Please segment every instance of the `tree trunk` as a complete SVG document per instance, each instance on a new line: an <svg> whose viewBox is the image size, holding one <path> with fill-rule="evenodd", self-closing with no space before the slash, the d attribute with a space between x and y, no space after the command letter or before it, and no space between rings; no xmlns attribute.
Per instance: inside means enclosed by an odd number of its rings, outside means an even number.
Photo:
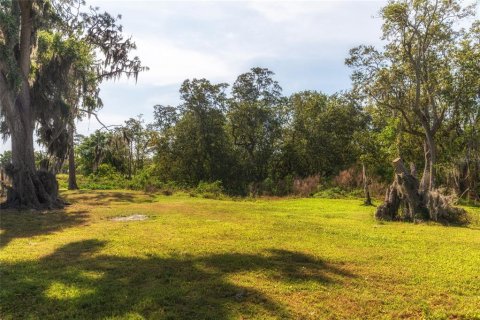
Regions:
<svg viewBox="0 0 480 320"><path fill-rule="evenodd" d="M395 183L387 188L385 196L385 200L383 204L378 207L375 213L375 217L380 220L396 220L397 218L398 209L400 205L400 201L395 184Z"/></svg>
<svg viewBox="0 0 480 320"><path fill-rule="evenodd" d="M133 158L133 148L132 143L129 143L129 164L128 175L128 179L130 179L132 178L132 174Z"/></svg>
<svg viewBox="0 0 480 320"><path fill-rule="evenodd" d="M50 172L44 170L36 171L35 166L33 143L33 121L27 117L28 113L20 113L19 110L25 110L17 101L17 105L15 117L9 121L10 125L12 144L12 164L7 170L7 174L12 178L12 187L8 189L6 202L2 204L2 208L15 208L24 209L28 208L45 209L58 208L64 204L58 199L58 185L54 175Z"/></svg>
<svg viewBox="0 0 480 320"><path fill-rule="evenodd" d="M424 143L424 167L421 180L420 183L420 190L423 192L427 192L429 189L430 178L430 174L431 170L430 171L431 162L430 151L427 143L425 141Z"/></svg>
<svg viewBox="0 0 480 320"><path fill-rule="evenodd" d="M33 27L32 6L32 1L18 1L21 19L19 54L17 61L21 83L18 92L8 84L5 67L0 64L0 87L2 108L5 108L7 124L11 134L12 148L12 164L6 170L12 181L12 186L7 190L7 201L0 206L3 208L52 208L61 206L62 202L58 198L58 185L53 174L44 170L36 171L35 165L33 141L34 119L34 113L31 102L29 81Z"/></svg>
<svg viewBox="0 0 480 320"><path fill-rule="evenodd" d="M362 176L364 188L365 199L364 204L369 206L372 205L368 184L368 180L366 175L366 171L365 164L362 163Z"/></svg>
<svg viewBox="0 0 480 320"><path fill-rule="evenodd" d="M448 198L442 195L436 190L425 191L414 175L409 172L404 165L402 159L398 158L393 161L395 172L395 177L394 181L387 191L385 202L377 208L375 215L376 219L391 220L403 220L414 221L417 219L427 219L435 221L443 221L457 223L464 223L468 221L466 213L463 209L452 207ZM399 208L402 208L401 212L399 212Z"/></svg>
<svg viewBox="0 0 480 320"><path fill-rule="evenodd" d="M478 191L479 189L478 185L480 180L480 160L475 160L472 164L469 177L470 187L469 199L473 199L475 202L479 200L480 200L480 195Z"/></svg>
<svg viewBox="0 0 480 320"><path fill-rule="evenodd" d="M78 187L76 179L76 167L75 162L74 141L74 137L75 131L74 120L72 120L72 122L69 127L69 155L68 153L69 161L69 170L68 189L71 190L78 190Z"/></svg>
<svg viewBox="0 0 480 320"><path fill-rule="evenodd" d="M433 136L431 133L427 132L426 137L426 143L427 143L430 154L430 162L429 169L430 169L429 176L429 186L428 191L431 191L435 189L436 181L435 183L436 171L436 144Z"/></svg>

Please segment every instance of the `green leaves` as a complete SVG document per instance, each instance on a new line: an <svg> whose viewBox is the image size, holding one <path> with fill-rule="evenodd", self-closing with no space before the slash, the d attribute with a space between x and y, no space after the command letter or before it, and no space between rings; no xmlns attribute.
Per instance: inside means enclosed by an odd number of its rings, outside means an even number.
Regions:
<svg viewBox="0 0 480 320"><path fill-rule="evenodd" d="M408 24L408 18L410 8L406 2L391 2L381 10L381 14L384 21L384 32L388 32L395 26L402 27L406 27ZM420 1L414 1L413 6L418 7Z"/></svg>
<svg viewBox="0 0 480 320"><path fill-rule="evenodd" d="M18 91L21 83L21 77L20 72L16 63L15 55L18 54L19 35L20 25L20 20L18 10L13 1L9 0L0 0L0 70L5 76L10 87L14 92Z"/></svg>
<svg viewBox="0 0 480 320"><path fill-rule="evenodd" d="M217 110L224 112L226 109L226 97L225 90L229 85L225 83L215 84L210 83L207 79L195 79L191 80L187 79L182 83L180 90L180 96L183 102L181 106L182 113L183 112L191 111L197 114L208 112L210 109Z"/></svg>

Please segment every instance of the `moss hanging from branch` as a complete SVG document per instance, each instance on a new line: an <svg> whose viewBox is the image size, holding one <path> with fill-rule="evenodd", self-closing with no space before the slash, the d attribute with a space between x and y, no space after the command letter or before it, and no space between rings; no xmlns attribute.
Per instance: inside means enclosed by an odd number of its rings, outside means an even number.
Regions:
<svg viewBox="0 0 480 320"><path fill-rule="evenodd" d="M405 166L401 158L397 158L392 162L395 170L395 178L393 183L388 187L385 197L385 202L376 209L375 218L382 220L402 220L406 221L427 220L452 223L464 223L468 222L466 211L460 208L451 205L451 199L443 195L437 190L423 191L418 180Z"/></svg>

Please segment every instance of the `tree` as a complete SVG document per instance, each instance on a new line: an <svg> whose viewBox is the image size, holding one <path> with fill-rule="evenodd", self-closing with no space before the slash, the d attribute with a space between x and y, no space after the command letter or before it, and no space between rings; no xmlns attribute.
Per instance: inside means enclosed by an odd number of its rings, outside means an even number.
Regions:
<svg viewBox="0 0 480 320"><path fill-rule="evenodd" d="M382 9L381 14L384 21L383 28L383 39L388 41L384 52L380 52L369 46L362 46L352 49L346 63L355 69L352 77L355 87L363 92L378 108L387 108L402 118L403 129L408 133L424 137L424 150L425 162L421 185L423 190L433 190L435 186L435 170L437 158L437 151L435 137L447 119L457 112L455 105L451 103L451 96L461 96L461 89L455 85L455 68L452 57L461 39L462 33L454 29L456 23L473 14L473 7L462 8L456 1L398 1L392 2Z"/></svg>
<svg viewBox="0 0 480 320"><path fill-rule="evenodd" d="M480 21L476 21L465 34L453 58L455 66L455 86L461 90L458 94L451 96L451 102L458 111L453 119L439 132L442 138L440 142L441 154L443 159L442 168L447 179L446 183L453 180L453 188L459 197L465 196L469 199L480 200L480 84Z"/></svg>
<svg viewBox="0 0 480 320"><path fill-rule="evenodd" d="M177 108L169 105L168 106L158 105L154 105L154 121L152 124L152 128L162 132L169 129L177 123L179 118L179 114Z"/></svg>
<svg viewBox="0 0 480 320"><path fill-rule="evenodd" d="M49 154L56 158L59 163L63 164L64 160L68 156L69 172L69 190L77 189L74 150L75 121L80 115L78 108L82 107L88 110L92 110L102 105L99 96L97 73L94 69L95 57L87 41L76 35L67 35L51 30L39 30L36 62L37 66L34 70L35 79L34 94L33 100L43 107L38 112L37 120L40 124L37 133L40 143L44 144ZM74 28L71 22L69 27Z"/></svg>
<svg viewBox="0 0 480 320"><path fill-rule="evenodd" d="M155 120L152 126L160 131L156 138L156 150L155 161L159 175L164 180L173 180L191 186L196 186L200 181L212 182L218 180L229 182L232 176L231 145L225 129L226 89L228 85L223 83L213 84L205 79L193 79L184 81L180 89L182 104L175 108L170 106L155 106L154 116Z"/></svg>
<svg viewBox="0 0 480 320"><path fill-rule="evenodd" d="M372 205L372 201L369 188L370 182L369 173L373 171L372 169L376 167L380 167L385 163L382 161L383 156L378 141L375 136L376 134L370 127L366 126L358 129L354 134L354 139L357 149L358 159L362 168L362 180L365 198L364 203L366 205Z"/></svg>
<svg viewBox="0 0 480 320"><path fill-rule="evenodd" d="M85 137L77 147L76 153L79 157L78 165L84 175L88 175L96 172L96 171L99 166L107 156L107 151L110 149L109 146L111 139L111 133L103 132L98 130L89 136Z"/></svg>
<svg viewBox="0 0 480 320"><path fill-rule="evenodd" d="M387 41L383 53L370 46L362 46L352 49L346 63L354 68L352 79L356 90L364 95L370 104L382 109L388 109L392 115L401 117L401 128L406 132L423 138L424 156L424 170L419 186L422 201L428 201L428 193L435 189L435 183L437 159L437 135L444 125L458 114L460 105L451 102L464 96L464 91L459 85L454 56L464 35L463 31L455 29L457 24L465 18L473 15L473 6L464 8L456 1L427 0L409 1L392 1L380 11L383 19L383 39ZM436 211L427 204L410 203L410 209L416 211L421 206L430 208L430 218L436 219ZM405 173L402 161L395 161L397 175ZM409 216L413 218L411 211Z"/></svg>
<svg viewBox="0 0 480 320"><path fill-rule="evenodd" d="M317 175L324 177L331 177L354 163L357 156L353 138L355 132L364 126L364 120L358 107L345 96L339 95L328 96L314 91L304 91L293 94L289 100L289 122L285 129L283 152L286 172L302 177Z"/></svg>
<svg viewBox="0 0 480 320"><path fill-rule="evenodd" d="M130 38L124 39L121 26L117 24L117 19L106 13L99 13L97 9L91 8L86 12L76 12L77 4L81 5L83 1L59 1L45 2L37 0L5 0L0 2L0 90L1 118L7 123L1 127L12 137L12 167L9 173L12 177L12 187L8 193L6 207L52 208L63 205L57 195L57 185L54 175L44 171L36 171L34 159L33 133L36 122L40 127L40 134L47 143L57 141L68 124L72 127L79 106L95 107L99 105L98 92L99 79L115 79L125 74L136 78L139 72L145 70L138 58L129 59L129 52L136 47ZM33 50L40 35L40 39L51 37L52 45L39 46L39 50ZM77 87L88 74L88 85ZM70 128L68 135L72 136L75 128Z"/></svg>
<svg viewBox="0 0 480 320"><path fill-rule="evenodd" d="M128 177L129 179L136 174L138 170L143 168L144 162L146 156L147 150L149 143L149 137L148 130L144 126L143 115L139 115L135 120L135 118L131 118L125 121L125 125L118 129L123 137L128 149Z"/></svg>
<svg viewBox="0 0 480 320"><path fill-rule="evenodd" d="M273 72L265 68L258 68L253 68L248 72L240 75L233 85L232 90L233 97L230 101L229 105L228 116L229 125L234 144L241 152L241 156L246 176L248 180L257 182L265 179L268 173L268 165L280 138L283 119L282 114L285 101L281 94L282 89L278 83L272 79Z"/></svg>
<svg viewBox="0 0 480 320"><path fill-rule="evenodd" d="M228 176L229 167L229 141L224 128L225 124L226 97L225 90L228 85L224 83L212 84L206 79L185 80L180 89L181 98L183 102L180 106L182 117L175 127L175 140L173 148L183 163L183 169L188 182L196 184L202 181L209 181L222 180Z"/></svg>

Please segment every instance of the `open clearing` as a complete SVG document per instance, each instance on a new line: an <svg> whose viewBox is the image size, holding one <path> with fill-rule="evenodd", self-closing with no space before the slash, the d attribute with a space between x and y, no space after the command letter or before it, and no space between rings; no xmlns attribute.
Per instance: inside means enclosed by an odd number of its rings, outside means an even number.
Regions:
<svg viewBox="0 0 480 320"><path fill-rule="evenodd" d="M73 204L63 211L48 213L5 211L1 212L0 287L1 319L278 319L361 318L480 318L480 208L468 208L473 217L473 224L467 227L448 227L436 224L380 223L372 218L374 207L363 207L360 200L303 199L279 199L250 201L210 200L179 195L168 197L125 191L80 191L62 193ZM110 221L114 217L126 217L139 214L147 216L143 221Z"/></svg>

